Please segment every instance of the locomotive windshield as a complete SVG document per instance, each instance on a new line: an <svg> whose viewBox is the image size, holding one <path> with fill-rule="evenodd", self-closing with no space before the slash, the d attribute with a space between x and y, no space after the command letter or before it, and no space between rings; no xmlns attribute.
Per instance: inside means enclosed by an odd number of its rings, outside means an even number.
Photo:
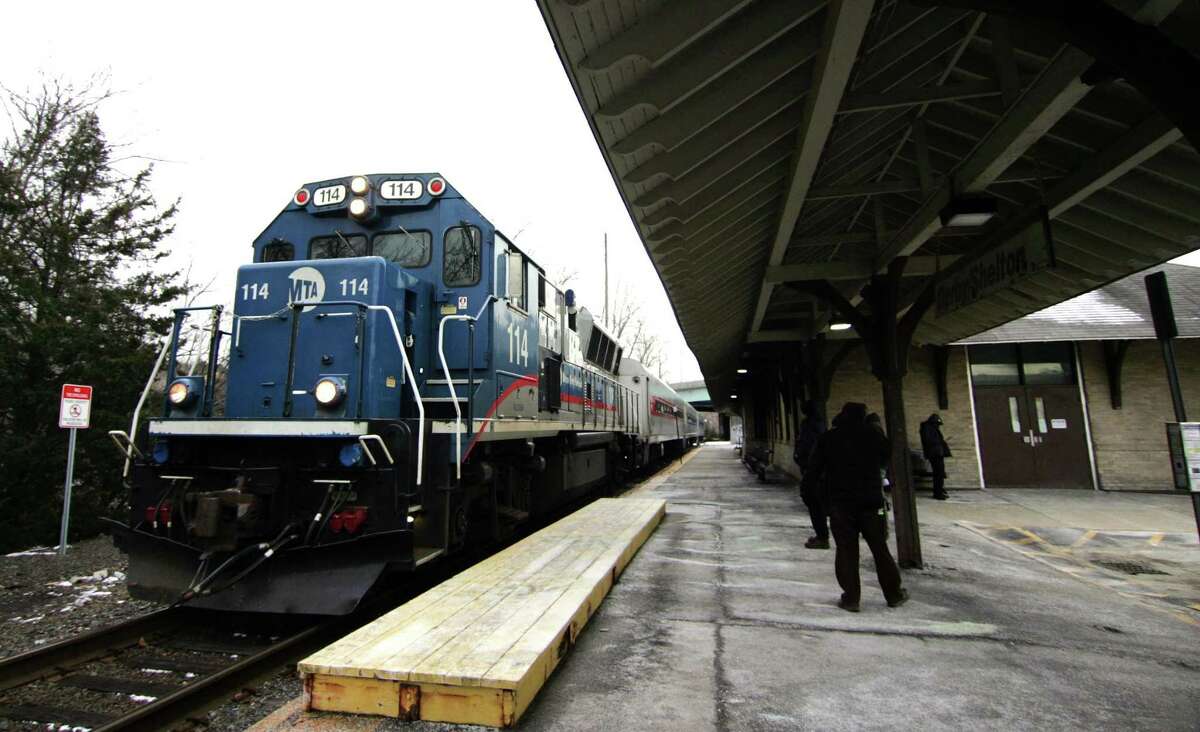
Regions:
<svg viewBox="0 0 1200 732"><path fill-rule="evenodd" d="M367 255L367 239L365 235L344 235L336 233L332 236L321 236L313 238L310 242L310 259L324 259L361 257Z"/></svg>
<svg viewBox="0 0 1200 732"><path fill-rule="evenodd" d="M264 247L262 251L261 261L266 262L289 261L294 259L294 246L289 242L281 240L272 241L272 242Z"/></svg>
<svg viewBox="0 0 1200 732"><path fill-rule="evenodd" d="M402 231L381 233L374 236L372 244L372 253L400 266L412 268L427 265L431 258L431 234L426 231Z"/></svg>

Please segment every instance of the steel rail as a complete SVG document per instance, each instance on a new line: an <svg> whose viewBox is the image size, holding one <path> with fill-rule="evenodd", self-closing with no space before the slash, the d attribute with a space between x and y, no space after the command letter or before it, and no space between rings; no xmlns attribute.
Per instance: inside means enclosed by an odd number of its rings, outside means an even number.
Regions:
<svg viewBox="0 0 1200 732"><path fill-rule="evenodd" d="M317 622L282 639L219 670L201 675L175 691L104 724L94 727L95 731L132 730L160 730L214 704L223 698L314 647L317 641L328 641L327 636L345 625L345 617L329 622ZM0 691L6 691L45 678L77 671L96 659L119 654L138 643L143 637L195 623L204 615L190 608L175 607L157 611L109 627L96 630L0 661ZM70 711L64 709L64 719L69 722Z"/></svg>
<svg viewBox="0 0 1200 732"><path fill-rule="evenodd" d="M160 698L108 724L96 728L94 732L106 732L143 730L152 731L162 730L196 712L209 706L268 672L277 668L299 651L338 623L318 623L277 642L257 653L249 656L220 671L205 675L165 697Z"/></svg>
<svg viewBox="0 0 1200 732"><path fill-rule="evenodd" d="M4 691L100 657L116 649L135 643L144 635L156 632L167 626L182 621L185 612L179 608L169 608L151 613L111 626L95 630L8 658L0 660L0 691Z"/></svg>

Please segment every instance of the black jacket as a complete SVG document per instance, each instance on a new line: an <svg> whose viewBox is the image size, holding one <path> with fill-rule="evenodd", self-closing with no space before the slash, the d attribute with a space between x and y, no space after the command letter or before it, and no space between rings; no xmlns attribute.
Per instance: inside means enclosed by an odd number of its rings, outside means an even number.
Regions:
<svg viewBox="0 0 1200 732"><path fill-rule="evenodd" d="M951 457L951 451L941 432L939 423L931 417L920 424L920 435L924 457L927 459L941 457Z"/></svg>
<svg viewBox="0 0 1200 732"><path fill-rule="evenodd" d="M882 490L881 469L885 466L889 453L888 439L880 430L866 423L866 405L848 403L839 416L834 428L822 435L804 474L804 488L810 488L825 477L829 502L833 507L857 511L881 508L884 504Z"/></svg>
<svg viewBox="0 0 1200 732"><path fill-rule="evenodd" d="M795 441L793 458L796 463L805 469L810 461L813 452L821 436L824 432L822 424L816 419L812 417L805 417L801 422L797 437Z"/></svg>

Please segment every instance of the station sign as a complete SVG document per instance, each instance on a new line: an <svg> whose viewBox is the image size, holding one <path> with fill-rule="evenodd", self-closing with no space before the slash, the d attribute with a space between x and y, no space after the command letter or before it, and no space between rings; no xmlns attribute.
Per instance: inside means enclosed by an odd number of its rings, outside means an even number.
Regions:
<svg viewBox="0 0 1200 732"><path fill-rule="evenodd" d="M999 290L1009 287L1033 274L1055 266L1054 250L1048 213L1044 208L1034 221L996 247L983 245L985 252L974 256L968 255L958 262L936 287L936 316L941 317L978 301Z"/></svg>
<svg viewBox="0 0 1200 732"><path fill-rule="evenodd" d="M92 386L65 384L62 387L60 402L59 427L73 429L87 429L90 425L90 413L92 397Z"/></svg>
<svg viewBox="0 0 1200 732"><path fill-rule="evenodd" d="M1200 493L1200 422L1176 422L1166 424L1169 451L1175 488L1182 490L1188 490L1194 493Z"/></svg>

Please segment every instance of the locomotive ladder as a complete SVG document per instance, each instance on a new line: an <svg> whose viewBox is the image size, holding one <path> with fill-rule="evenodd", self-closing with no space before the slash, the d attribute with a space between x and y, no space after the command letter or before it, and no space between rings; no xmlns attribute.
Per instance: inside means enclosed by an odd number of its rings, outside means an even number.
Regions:
<svg viewBox="0 0 1200 732"><path fill-rule="evenodd" d="M467 383L468 435L474 432L473 404L474 390L474 335L475 325L488 307L499 298L494 295L489 295L475 316L465 315L444 315L439 323L438 334L438 354L447 387L450 393L450 401L454 408L455 420L456 482L461 482L462 452L462 412L460 403L445 355L444 349L445 327L447 321L465 321L468 325L468 351L467 355L468 371Z"/></svg>

